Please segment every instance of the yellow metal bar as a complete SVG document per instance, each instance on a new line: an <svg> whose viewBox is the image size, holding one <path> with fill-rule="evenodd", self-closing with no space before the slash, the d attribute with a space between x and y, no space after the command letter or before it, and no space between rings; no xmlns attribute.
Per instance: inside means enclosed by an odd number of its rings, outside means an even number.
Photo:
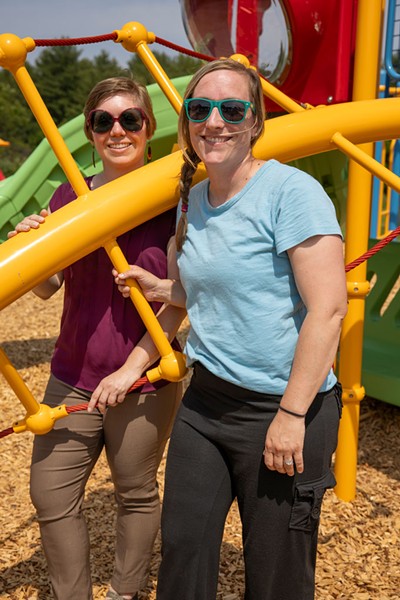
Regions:
<svg viewBox="0 0 400 600"><path fill-rule="evenodd" d="M400 178L395 174L376 160L368 153L358 146L354 145L341 134L338 132L332 136L332 143L339 149L365 169L375 175L392 188L398 192L400 192Z"/></svg>
<svg viewBox="0 0 400 600"><path fill-rule="evenodd" d="M390 222L391 205L392 199L392 188L381 185L380 186L381 193L379 197L378 212L378 218L379 228L378 237L382 238L389 234L390 230L389 228ZM389 169L393 171L395 149L397 140L390 140L388 151L385 154L385 160L388 155L388 161ZM385 142L381 147L387 150Z"/></svg>
<svg viewBox="0 0 400 600"><path fill-rule="evenodd" d="M138 44L137 53L144 64L153 76L162 90L177 114L179 114L182 104L182 99L181 97L162 68L146 43Z"/></svg>
<svg viewBox="0 0 400 600"><path fill-rule="evenodd" d="M282 107L285 110L290 113L302 112L306 110L306 108L296 102L281 91L277 88L264 79L260 78L264 95L265 95L278 105ZM306 106L310 109L312 107Z"/></svg>
<svg viewBox="0 0 400 600"><path fill-rule="evenodd" d="M12 34L2 34L0 37L0 65L9 70L13 75L21 91L44 134L47 138L61 166L77 195L82 195L88 191L85 181L70 153L49 112L30 76L24 64L27 56L27 50L34 48L34 42L29 38L23 40Z"/></svg>
<svg viewBox="0 0 400 600"><path fill-rule="evenodd" d="M335 471L337 482L335 490L338 497L346 501L354 500L356 492L356 478L360 403L365 394L361 384L362 354L365 302L364 294L359 298L350 296L348 312L343 325L340 348L339 378L345 391L343 398L344 403L335 462ZM378 83L381 27L383 14L382 0L358 0L357 28L353 96L353 101L376 98ZM345 259L346 263L363 254L368 248L372 175L362 167L360 157L357 153L359 163L350 160L348 184ZM362 285L366 285L366 264L364 263L346 275L349 282L356 280ZM369 157L373 157L373 143L368 143L359 148Z"/></svg>
<svg viewBox="0 0 400 600"><path fill-rule="evenodd" d="M16 81L22 92L36 119L54 152L64 172L71 184L76 194L81 195L88 192L88 187L65 142L58 130L48 110L36 88L26 68L21 66L13 73Z"/></svg>
<svg viewBox="0 0 400 600"><path fill-rule="evenodd" d="M125 49L131 52L136 52L144 64L155 79L174 109L179 114L182 104L182 99L178 92L150 49L147 43L152 43L156 40L154 33L150 32L141 24L137 22L130 22L125 24L121 30L116 30L117 37L115 41L122 44Z"/></svg>
<svg viewBox="0 0 400 600"><path fill-rule="evenodd" d="M164 335L162 329L151 308L147 301L144 297L140 287L135 280L129 279L128 283L131 287L130 293L135 306L145 325L149 331L153 339L160 338L156 345L161 355L168 354L172 351L170 344ZM105 248L114 266L118 272L123 272L129 270L129 264L115 240L105 243Z"/></svg>
<svg viewBox="0 0 400 600"><path fill-rule="evenodd" d="M386 223L386 227L382 228L382 218L386 212L388 217L390 211L387 208L390 204L391 189L385 185L381 180L379 184L378 205L377 226L375 234L377 238L381 238L387 231L388 222L388 218L385 219ZM383 142L380 160L381 164L386 164L386 159L387 155L386 146L385 142ZM393 164L393 155L388 167L392 170ZM390 147L393 147L393 140ZM386 204L386 210L384 207L384 204ZM386 194L386 203L385 200L385 192Z"/></svg>
<svg viewBox="0 0 400 600"><path fill-rule="evenodd" d="M130 296L161 357L160 366L156 369L150 370L147 374L148 379L153 382L159 379L164 378L170 381L180 381L185 375L187 371L184 358L182 354L173 350L159 322L143 294L142 290L135 280L128 278L127 283L130 287ZM129 269L129 265L120 248L115 240L112 240L103 245L114 266L118 272L123 272Z"/></svg>
<svg viewBox="0 0 400 600"><path fill-rule="evenodd" d="M273 101L276 104L280 106L289 113L303 112L307 108L313 108L309 105L302 105L296 102L270 83L264 78L260 76L260 81L262 86L263 94ZM247 57L241 54L235 54L229 57L244 65L248 68L251 66L250 62Z"/></svg>
<svg viewBox="0 0 400 600"><path fill-rule="evenodd" d="M25 418L12 424L14 433L21 433L28 430L35 434L45 434L53 428L55 421L68 415L65 404L55 407L50 407L44 404L39 404L35 399L26 385L22 378L9 359L4 350L0 347L0 370L8 383L26 409L26 414Z"/></svg>
<svg viewBox="0 0 400 600"><path fill-rule="evenodd" d="M319 106L312 109L290 114L267 120L265 124L265 134L257 143L255 147L256 156L265 159L276 158L284 163L299 158L333 150L332 139L335 133L339 132L347 139L355 145L400 137L400 97L349 102L328 106Z"/></svg>
<svg viewBox="0 0 400 600"><path fill-rule="evenodd" d="M26 409L28 415L31 415L37 412L39 405L24 382L22 378L11 362L2 348L0 348L0 370L8 383Z"/></svg>

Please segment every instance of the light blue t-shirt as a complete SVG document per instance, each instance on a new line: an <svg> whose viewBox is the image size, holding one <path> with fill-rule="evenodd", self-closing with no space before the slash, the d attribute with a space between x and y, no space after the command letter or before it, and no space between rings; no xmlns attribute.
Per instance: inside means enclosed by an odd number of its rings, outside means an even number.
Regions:
<svg viewBox="0 0 400 600"><path fill-rule="evenodd" d="M239 193L221 206L215 208L210 205L208 199L209 180L205 180L193 187L190 194L187 237L178 258L181 280L187 295L187 309L191 327L185 349L189 365L198 360L211 372L224 380L254 391L281 395L285 390L290 373L299 331L306 312L296 287L287 250L315 235L332 234L341 235L333 204L317 181L298 169L270 160L263 165ZM337 379L331 370L321 388L321 392L332 388Z"/></svg>

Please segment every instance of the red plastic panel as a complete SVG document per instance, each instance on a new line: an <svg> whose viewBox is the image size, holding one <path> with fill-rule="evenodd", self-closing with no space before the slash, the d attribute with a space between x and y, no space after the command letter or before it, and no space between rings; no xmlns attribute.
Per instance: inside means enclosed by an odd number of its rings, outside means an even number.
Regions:
<svg viewBox="0 0 400 600"><path fill-rule="evenodd" d="M353 58L355 43L355 25L357 0L181 0L183 18L189 40L195 50L217 57L230 55L236 52L244 54L271 82L297 101L310 103L314 105L344 102L351 99ZM270 110L278 109L271 105Z"/></svg>

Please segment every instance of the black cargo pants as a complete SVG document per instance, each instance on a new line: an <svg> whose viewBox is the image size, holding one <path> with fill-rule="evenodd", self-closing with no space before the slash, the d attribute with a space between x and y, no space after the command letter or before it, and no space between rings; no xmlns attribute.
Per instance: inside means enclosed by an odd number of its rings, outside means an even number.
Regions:
<svg viewBox="0 0 400 600"><path fill-rule="evenodd" d="M162 561L159 574L157 600L215 600L217 591L220 549L226 517L233 500L237 499L243 526L243 549L245 565L245 600L312 600L314 596L314 581L319 519L324 490L334 486L335 480L331 470L331 459L337 443L337 434L341 411L341 390L338 384L331 390L317 395L307 414L304 453L305 472L292 477L267 469L262 461L266 431L277 410L280 397L249 391L217 378L196 362L191 383L185 395L172 432L167 462L165 491L162 518Z"/></svg>

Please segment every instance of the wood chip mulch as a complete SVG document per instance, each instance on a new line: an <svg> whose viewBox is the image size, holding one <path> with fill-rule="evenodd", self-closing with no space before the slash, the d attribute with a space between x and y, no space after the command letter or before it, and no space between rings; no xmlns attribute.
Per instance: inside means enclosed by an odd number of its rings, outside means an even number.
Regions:
<svg viewBox="0 0 400 600"><path fill-rule="evenodd" d="M326 495L321 523L318 554L316 600L400 600L400 408L367 398L361 404L359 447L359 462L356 499L350 503L341 502L331 490ZM0 438L0 598L15 600L45 600L51 597L35 514L29 498L29 463L33 434L27 432ZM0 312L0 343L36 398L40 402L49 371L49 360L59 325L62 293L44 303L30 293ZM92 569L95 600L104 598L112 568L115 512L112 487L107 465L102 454L87 487L85 508L92 544ZM227 520L222 550L218 600L242 600L244 593L240 519L234 505ZM25 409L0 373L0 432L25 416ZM160 546L157 538L148 586L141 594L141 600L154 600ZM161 494L165 460L159 472Z"/></svg>

